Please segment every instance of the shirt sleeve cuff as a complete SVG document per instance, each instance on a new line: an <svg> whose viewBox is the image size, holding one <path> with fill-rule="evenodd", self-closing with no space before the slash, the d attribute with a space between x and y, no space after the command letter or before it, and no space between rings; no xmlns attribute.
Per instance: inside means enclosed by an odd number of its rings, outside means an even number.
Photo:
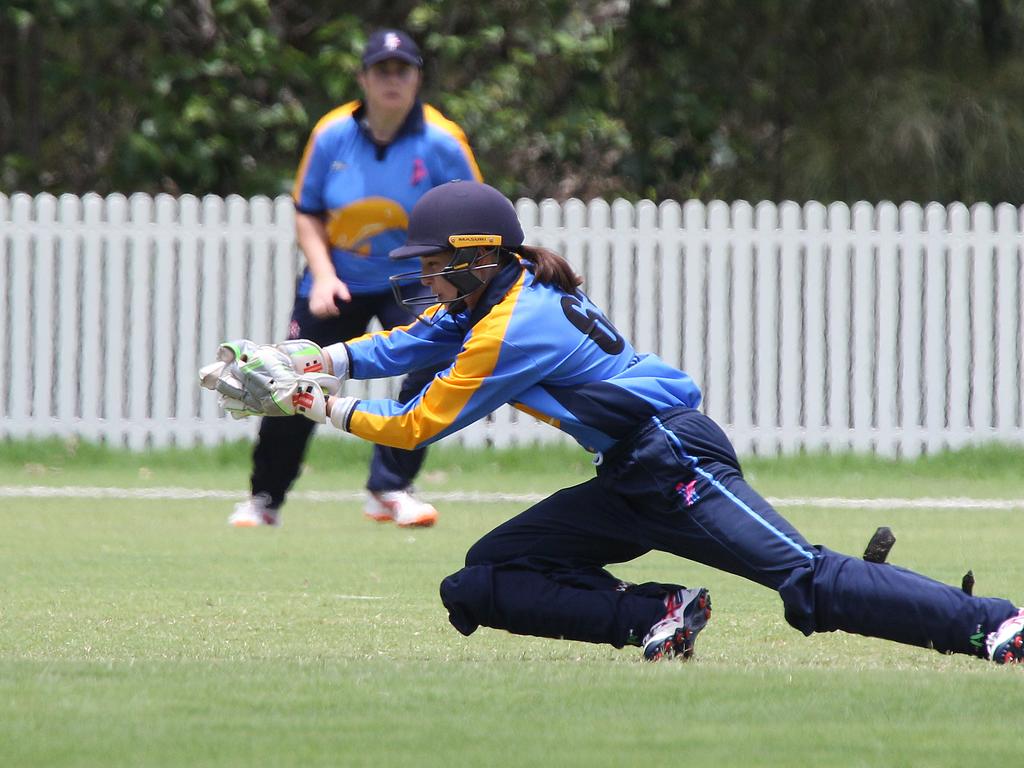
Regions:
<svg viewBox="0 0 1024 768"><path fill-rule="evenodd" d="M344 343L340 342L328 346L324 348L324 352L329 358L331 362L333 375L342 380L351 378L351 358L347 347Z"/></svg>
<svg viewBox="0 0 1024 768"><path fill-rule="evenodd" d="M331 413L329 418L332 424L338 429L345 432L350 432L350 425L352 413L360 401L358 398L349 396L337 398L334 402Z"/></svg>

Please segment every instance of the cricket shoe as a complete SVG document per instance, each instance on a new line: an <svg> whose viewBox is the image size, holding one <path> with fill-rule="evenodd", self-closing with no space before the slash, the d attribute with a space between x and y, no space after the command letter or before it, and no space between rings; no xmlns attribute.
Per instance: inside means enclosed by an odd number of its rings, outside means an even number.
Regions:
<svg viewBox="0 0 1024 768"><path fill-rule="evenodd" d="M278 527L281 523L278 509L269 507L269 499L268 495L257 493L247 500L236 505L233 512L228 519L229 526L238 527L252 527L265 526Z"/></svg>
<svg viewBox="0 0 1024 768"><path fill-rule="evenodd" d="M399 527L429 527L434 525L439 514L431 504L421 501L405 490L392 491L369 492L364 507L365 516L378 522L387 522L394 521Z"/></svg>
<svg viewBox="0 0 1024 768"><path fill-rule="evenodd" d="M1003 622L996 631L988 634L985 642L989 659L999 664L1016 663L1024 663L1024 609L1019 609L1018 613Z"/></svg>
<svg viewBox="0 0 1024 768"><path fill-rule="evenodd" d="M642 642L644 660L653 662L665 658L681 657L684 661L693 655L696 636L706 625L711 615L711 601L709 591L705 588L694 589L682 589L672 593L665 599L666 613L664 617L652 626Z"/></svg>

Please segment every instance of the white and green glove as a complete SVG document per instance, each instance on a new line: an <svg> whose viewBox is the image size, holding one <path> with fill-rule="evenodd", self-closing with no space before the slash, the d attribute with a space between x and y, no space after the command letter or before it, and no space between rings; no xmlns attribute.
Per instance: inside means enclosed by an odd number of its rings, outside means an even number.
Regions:
<svg viewBox="0 0 1024 768"><path fill-rule="evenodd" d="M322 369L325 357L319 347L311 342L286 342L291 348L291 352L274 345L259 345L244 339L224 343L218 348L217 361L199 370L200 385L219 393L219 406L236 418L252 416L286 416L299 414L321 423L326 420L326 396L340 393L341 383L338 378L315 370L317 363ZM309 373L300 374L295 370L300 367Z"/></svg>
<svg viewBox="0 0 1024 768"><path fill-rule="evenodd" d="M313 373L326 373L340 379L346 378L343 372L336 372L330 356L317 343L304 339L283 341L273 346L288 356L296 373L303 375Z"/></svg>

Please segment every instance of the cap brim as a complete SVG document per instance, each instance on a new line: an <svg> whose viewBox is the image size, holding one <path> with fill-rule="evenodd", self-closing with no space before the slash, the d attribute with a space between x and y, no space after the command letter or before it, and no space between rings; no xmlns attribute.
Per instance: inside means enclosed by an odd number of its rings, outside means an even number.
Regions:
<svg viewBox="0 0 1024 768"><path fill-rule="evenodd" d="M411 53L406 51L396 50L384 50L363 58L363 68L367 68L382 61L390 59L398 59L414 66L418 68L422 68L422 59Z"/></svg>
<svg viewBox="0 0 1024 768"><path fill-rule="evenodd" d="M420 257L442 252L449 249L443 246L431 245L406 245L390 251L388 256L393 260L400 260Z"/></svg>

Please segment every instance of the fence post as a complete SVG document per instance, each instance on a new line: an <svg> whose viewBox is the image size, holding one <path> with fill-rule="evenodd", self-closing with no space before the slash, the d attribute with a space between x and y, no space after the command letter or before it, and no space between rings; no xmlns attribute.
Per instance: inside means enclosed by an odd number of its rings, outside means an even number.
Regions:
<svg viewBox="0 0 1024 768"><path fill-rule="evenodd" d="M53 405L53 360L56 329L55 284L54 232L56 228L57 200L50 194L41 194L35 200L36 212L33 242L30 254L32 295L31 304L33 320L31 336L31 357L26 359L26 367L31 359L32 382L31 401L31 435L40 436L45 435L55 413Z"/></svg>
<svg viewBox="0 0 1024 768"><path fill-rule="evenodd" d="M737 202L732 207L732 222L734 233L731 257L732 279L730 315L732 378L729 395L732 428L729 432L737 451L743 455L754 450L755 413L756 350L755 331L756 325L754 271L755 257L754 236L754 210L747 202Z"/></svg>
<svg viewBox="0 0 1024 768"><path fill-rule="evenodd" d="M877 250L877 331L878 341L876 370L874 379L877 392L877 421L875 447L878 453L887 457L895 457L900 440L897 418L898 409L899 357L898 335L900 286L899 275L898 211L893 203L882 203L877 210L878 245Z"/></svg>
<svg viewBox="0 0 1024 768"><path fill-rule="evenodd" d="M706 207L698 201L688 201L683 207L682 264L683 268L682 305L682 369L689 374L702 390L706 388L706 350L705 346L706 322L705 304L706 294L706 257L705 250L707 242Z"/></svg>
<svg viewBox="0 0 1024 768"><path fill-rule="evenodd" d="M970 317L970 255L968 245L970 233L970 218L968 209L963 204L957 203L948 208L949 222L949 279L946 312L948 351L947 373L949 385L946 395L946 444L953 448L959 448L967 443L970 412L971 360Z"/></svg>
<svg viewBox="0 0 1024 768"><path fill-rule="evenodd" d="M802 352L801 317L803 312L801 291L802 271L799 247L800 243L801 209L795 202L787 201L780 205L779 292L779 386L778 390L779 442L782 452L791 453L804 443L800 424L801 394L804 361Z"/></svg>
<svg viewBox="0 0 1024 768"><path fill-rule="evenodd" d="M804 290L803 302L804 322L804 336L803 423L805 431L804 446L811 451L820 450L827 446L826 426L827 386L829 369L827 355L826 332L830 310L827 300L826 272L828 264L828 243L826 226L827 210L820 203L812 202L805 205Z"/></svg>
<svg viewBox="0 0 1024 768"><path fill-rule="evenodd" d="M178 239L177 207L175 199L162 193L155 198L154 247L154 293L152 299L152 311L155 329L154 340L155 348L152 363L151 439L154 446L164 447L172 443L174 432L172 418L177 415L173 408L172 393L175 372L172 364L178 357L179 349L174 320L177 293L178 271L176 267L179 258L176 246Z"/></svg>
<svg viewBox="0 0 1024 768"><path fill-rule="evenodd" d="M873 218L874 208L866 203L857 203L853 209L852 271L852 326L850 367L852 416L852 448L862 452L869 451L873 444L874 383L875 379L876 310L874 259L875 235Z"/></svg>
<svg viewBox="0 0 1024 768"><path fill-rule="evenodd" d="M901 420L902 426L901 457L916 457L924 448L924 410L923 406L924 338L923 291L924 275L924 225L923 210L913 202L900 206L900 230L903 243L901 269L901 323L900 346L901 380Z"/></svg>
<svg viewBox="0 0 1024 768"><path fill-rule="evenodd" d="M972 337L970 341L971 372L970 385L969 429L975 441L991 439L994 434L994 404L996 388L995 352L996 336L993 320L998 310L997 286L994 281L995 229L992 206L978 203L971 210L970 245L966 257L969 262L971 291L970 297Z"/></svg>
<svg viewBox="0 0 1024 768"><path fill-rule="evenodd" d="M153 372L152 347L150 341L152 318L152 298L154 291L151 278L153 268L152 223L152 197L137 192L128 201L129 215L125 247L127 286L126 324L128 329L125 345L126 356L121 374L128 386L123 407L125 414L125 436L129 447L136 450L144 448L149 441L149 398Z"/></svg>
<svg viewBox="0 0 1024 768"><path fill-rule="evenodd" d="M636 288L631 293L634 306L634 323L635 327L632 340L635 347L639 352L651 352L657 350L659 333L657 313L657 280L649 278L657 273L657 207L650 200L642 200L637 204L636 215L635 257L636 261L632 277ZM625 333L624 329L619 331Z"/></svg>
<svg viewBox="0 0 1024 768"><path fill-rule="evenodd" d="M763 202L758 204L755 215L756 244L755 263L756 278L755 287L756 322L755 331L755 353L757 361L755 379L757 409L755 417L758 436L754 446L760 454L776 454L779 449L779 424L778 419L779 401L778 362L779 340L778 272L778 235L777 208L773 203Z"/></svg>
<svg viewBox="0 0 1024 768"><path fill-rule="evenodd" d="M10 435L20 437L29 435L31 414L31 395L29 388L31 365L30 325L31 273L32 268L30 223L33 215L32 206L33 202L31 196L19 194L14 196L12 203L11 281L9 286L10 306L10 331L9 343L10 355L9 401Z"/></svg>
<svg viewBox="0 0 1024 768"><path fill-rule="evenodd" d="M661 357L671 365L682 366L682 299L684 288L683 284L682 255L680 248L682 229L682 210L677 202L665 202L659 207L660 225L657 236L658 262L660 266L658 298L660 303L659 322L659 346L657 350Z"/></svg>
<svg viewBox="0 0 1024 768"><path fill-rule="evenodd" d="M704 410L716 420L726 424L729 418L729 377L731 353L729 338L731 332L728 276L729 272L729 208L723 201L712 201L706 209L708 222L706 291L702 305L702 312L706 317L706 359L705 380L701 383L705 392Z"/></svg>
<svg viewBox="0 0 1024 768"><path fill-rule="evenodd" d="M1024 289L1019 281L1024 278L1018 277L1024 271L1019 243L1020 231L1018 210L1007 204L997 207L996 246L997 315L996 366L996 392L995 423L997 436L1007 440L1021 427L1021 382L1024 377L1024 350L1017 346L1019 338L1024 344L1024 328L1022 324L1022 306L1024 302Z"/></svg>
<svg viewBox="0 0 1024 768"><path fill-rule="evenodd" d="M53 413L57 423L51 428L60 434L69 434L73 430L78 414L77 404L81 343L84 328L78 316L80 292L79 270L80 260L81 212L80 197L65 193L59 198L56 230L57 242L55 251L57 280L53 290L57 304L54 330L56 341L53 387L56 401Z"/></svg>
<svg viewBox="0 0 1024 768"><path fill-rule="evenodd" d="M948 330L947 325L947 263L946 208L936 203L927 205L925 212L926 233L925 238L925 252L926 266L924 292L925 298L924 319L925 340L924 344L925 436L927 451L931 453L946 447L947 347Z"/></svg>

